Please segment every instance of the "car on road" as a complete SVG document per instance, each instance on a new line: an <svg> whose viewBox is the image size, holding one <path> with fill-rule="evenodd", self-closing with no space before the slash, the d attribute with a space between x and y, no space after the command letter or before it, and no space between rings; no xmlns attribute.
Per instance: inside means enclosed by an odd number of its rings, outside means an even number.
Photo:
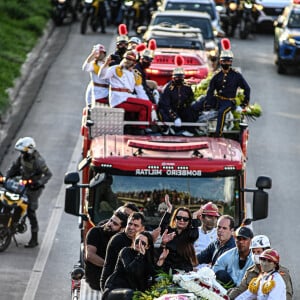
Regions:
<svg viewBox="0 0 300 300"><path fill-rule="evenodd" d="M221 32L222 31L220 23L220 17L215 4L214 0L164 0L159 8L159 10L163 11L170 10L178 10L189 11L204 12L208 13L211 18L213 28Z"/></svg>
<svg viewBox="0 0 300 300"><path fill-rule="evenodd" d="M296 67L300 67L300 1L298 1L298 4L292 4L286 7L281 15L277 19L274 23L274 42L275 62L277 66L277 72L281 74L286 73L287 68Z"/></svg>
<svg viewBox="0 0 300 300"><path fill-rule="evenodd" d="M291 2L291 0L255 0L256 4L262 5L262 9L258 11L258 16L256 20L257 28L263 30L267 30L272 29L273 23L279 15L281 15L285 7L289 5Z"/></svg>
<svg viewBox="0 0 300 300"><path fill-rule="evenodd" d="M173 10L165 11L162 12L158 11L153 14L150 22L148 27L142 26L138 29L139 34L144 34L143 37L145 40L145 36L149 31L151 32L153 26L161 25L166 26L187 26L200 29L204 40L205 45L205 49L208 56L218 60L220 45L219 37L223 37L223 34L217 31L214 31L211 20L210 16L206 13L200 12L187 11Z"/></svg>
<svg viewBox="0 0 300 300"><path fill-rule="evenodd" d="M183 68L185 72L185 78L194 83L197 83L208 76L210 66L204 44L205 44L203 37L199 28L195 28L185 25L167 25L162 24L153 26L144 35L143 40L147 42L152 39L155 39L157 47L155 51L155 56L150 66L146 71L148 78L157 82L159 86L165 85L172 77L172 72L176 66L175 61L175 57L178 55L182 56L184 63Z"/></svg>

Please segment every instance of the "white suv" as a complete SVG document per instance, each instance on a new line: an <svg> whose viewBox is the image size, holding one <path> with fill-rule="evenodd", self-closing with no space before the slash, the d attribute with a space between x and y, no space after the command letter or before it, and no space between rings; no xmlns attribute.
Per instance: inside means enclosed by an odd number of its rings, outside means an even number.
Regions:
<svg viewBox="0 0 300 300"><path fill-rule="evenodd" d="M273 23L278 16L283 12L284 8L290 4L292 0L256 0L256 3L262 5L263 9L259 11L259 15L257 20L256 23L262 30L266 25L268 29L273 27Z"/></svg>
<svg viewBox="0 0 300 300"><path fill-rule="evenodd" d="M220 19L218 11L217 13L216 5L214 1L215 0L163 0L161 5L159 8L160 11L175 10L189 11L204 12L208 13L208 14L211 18L212 24L214 29L220 32L221 32Z"/></svg>

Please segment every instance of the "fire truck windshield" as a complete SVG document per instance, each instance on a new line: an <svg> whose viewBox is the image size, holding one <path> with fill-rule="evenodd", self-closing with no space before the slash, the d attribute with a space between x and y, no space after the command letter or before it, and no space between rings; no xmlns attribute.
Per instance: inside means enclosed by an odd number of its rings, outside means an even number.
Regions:
<svg viewBox="0 0 300 300"><path fill-rule="evenodd" d="M113 175L112 183L109 187L109 193L107 193L107 185L104 187L106 191L105 201L103 195L102 184L96 190L95 199L101 199L101 203L99 207L102 212L105 209L110 210L110 214L117 207L110 208L112 203L116 206L129 202L135 203L140 209L144 211L145 215L151 217L156 216L161 216L165 209L164 200L165 194L169 194L170 200L174 207L183 206L188 206L193 211L199 209L202 204L211 201L218 205L221 214L229 214L235 217L236 207L235 197L239 195L238 191L239 189L238 183L239 181L237 177L200 178L182 177L138 177Z"/></svg>

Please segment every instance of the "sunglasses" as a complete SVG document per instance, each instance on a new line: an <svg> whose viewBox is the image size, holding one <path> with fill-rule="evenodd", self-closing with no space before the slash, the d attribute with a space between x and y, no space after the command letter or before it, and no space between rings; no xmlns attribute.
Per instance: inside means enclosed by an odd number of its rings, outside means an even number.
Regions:
<svg viewBox="0 0 300 300"><path fill-rule="evenodd" d="M140 239L136 239L135 241L135 245L137 245L139 244L140 241L141 243L145 248L147 245L148 244L144 241Z"/></svg>
<svg viewBox="0 0 300 300"><path fill-rule="evenodd" d="M178 216L174 217L176 218L176 220L180 221L181 220L185 222L187 222L191 219L188 217Z"/></svg>

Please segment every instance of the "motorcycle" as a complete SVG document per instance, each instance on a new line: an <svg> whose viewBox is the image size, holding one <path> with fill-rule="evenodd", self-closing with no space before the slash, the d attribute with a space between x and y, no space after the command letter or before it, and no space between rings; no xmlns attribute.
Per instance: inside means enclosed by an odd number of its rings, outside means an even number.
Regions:
<svg viewBox="0 0 300 300"><path fill-rule="evenodd" d="M5 251L10 245L12 238L15 242L18 248L18 244L15 235L19 233L21 234L27 231L26 218L27 214L28 198L26 195L26 186L32 182L29 180L23 180L19 177L10 178L6 178L0 175L0 184L2 185L0 188L0 252Z"/></svg>
<svg viewBox="0 0 300 300"><path fill-rule="evenodd" d="M258 11L262 9L262 6L255 3L251 0L246 0L241 3L240 15L239 30L239 35L241 39L247 39L248 35L252 32L254 31L257 17L258 17Z"/></svg>
<svg viewBox="0 0 300 300"><path fill-rule="evenodd" d="M130 1L126 0L122 3L121 10L122 8L122 17L123 21L122 23L126 24L127 28L130 29L136 30L139 26L144 25L148 18L146 14L147 10L148 12L148 7L146 1L142 0L135 1L129 0Z"/></svg>
<svg viewBox="0 0 300 300"><path fill-rule="evenodd" d="M61 26L65 21L66 20L69 22L75 21L77 17L75 11L72 7L70 2L69 1L71 0L53 0L52 3L53 5L52 18L56 26Z"/></svg>
<svg viewBox="0 0 300 300"><path fill-rule="evenodd" d="M82 11L81 24L80 30L81 34L85 34L89 23L91 27L93 32L96 32L99 27L100 27L101 23L100 16L101 18L100 13L99 9L100 9L99 1L97 0L84 0Z"/></svg>
<svg viewBox="0 0 300 300"><path fill-rule="evenodd" d="M233 37L235 32L235 30L239 22L239 17L238 4L236 0L231 0L226 7L226 13L221 20L222 22L222 26L225 33L227 37Z"/></svg>

